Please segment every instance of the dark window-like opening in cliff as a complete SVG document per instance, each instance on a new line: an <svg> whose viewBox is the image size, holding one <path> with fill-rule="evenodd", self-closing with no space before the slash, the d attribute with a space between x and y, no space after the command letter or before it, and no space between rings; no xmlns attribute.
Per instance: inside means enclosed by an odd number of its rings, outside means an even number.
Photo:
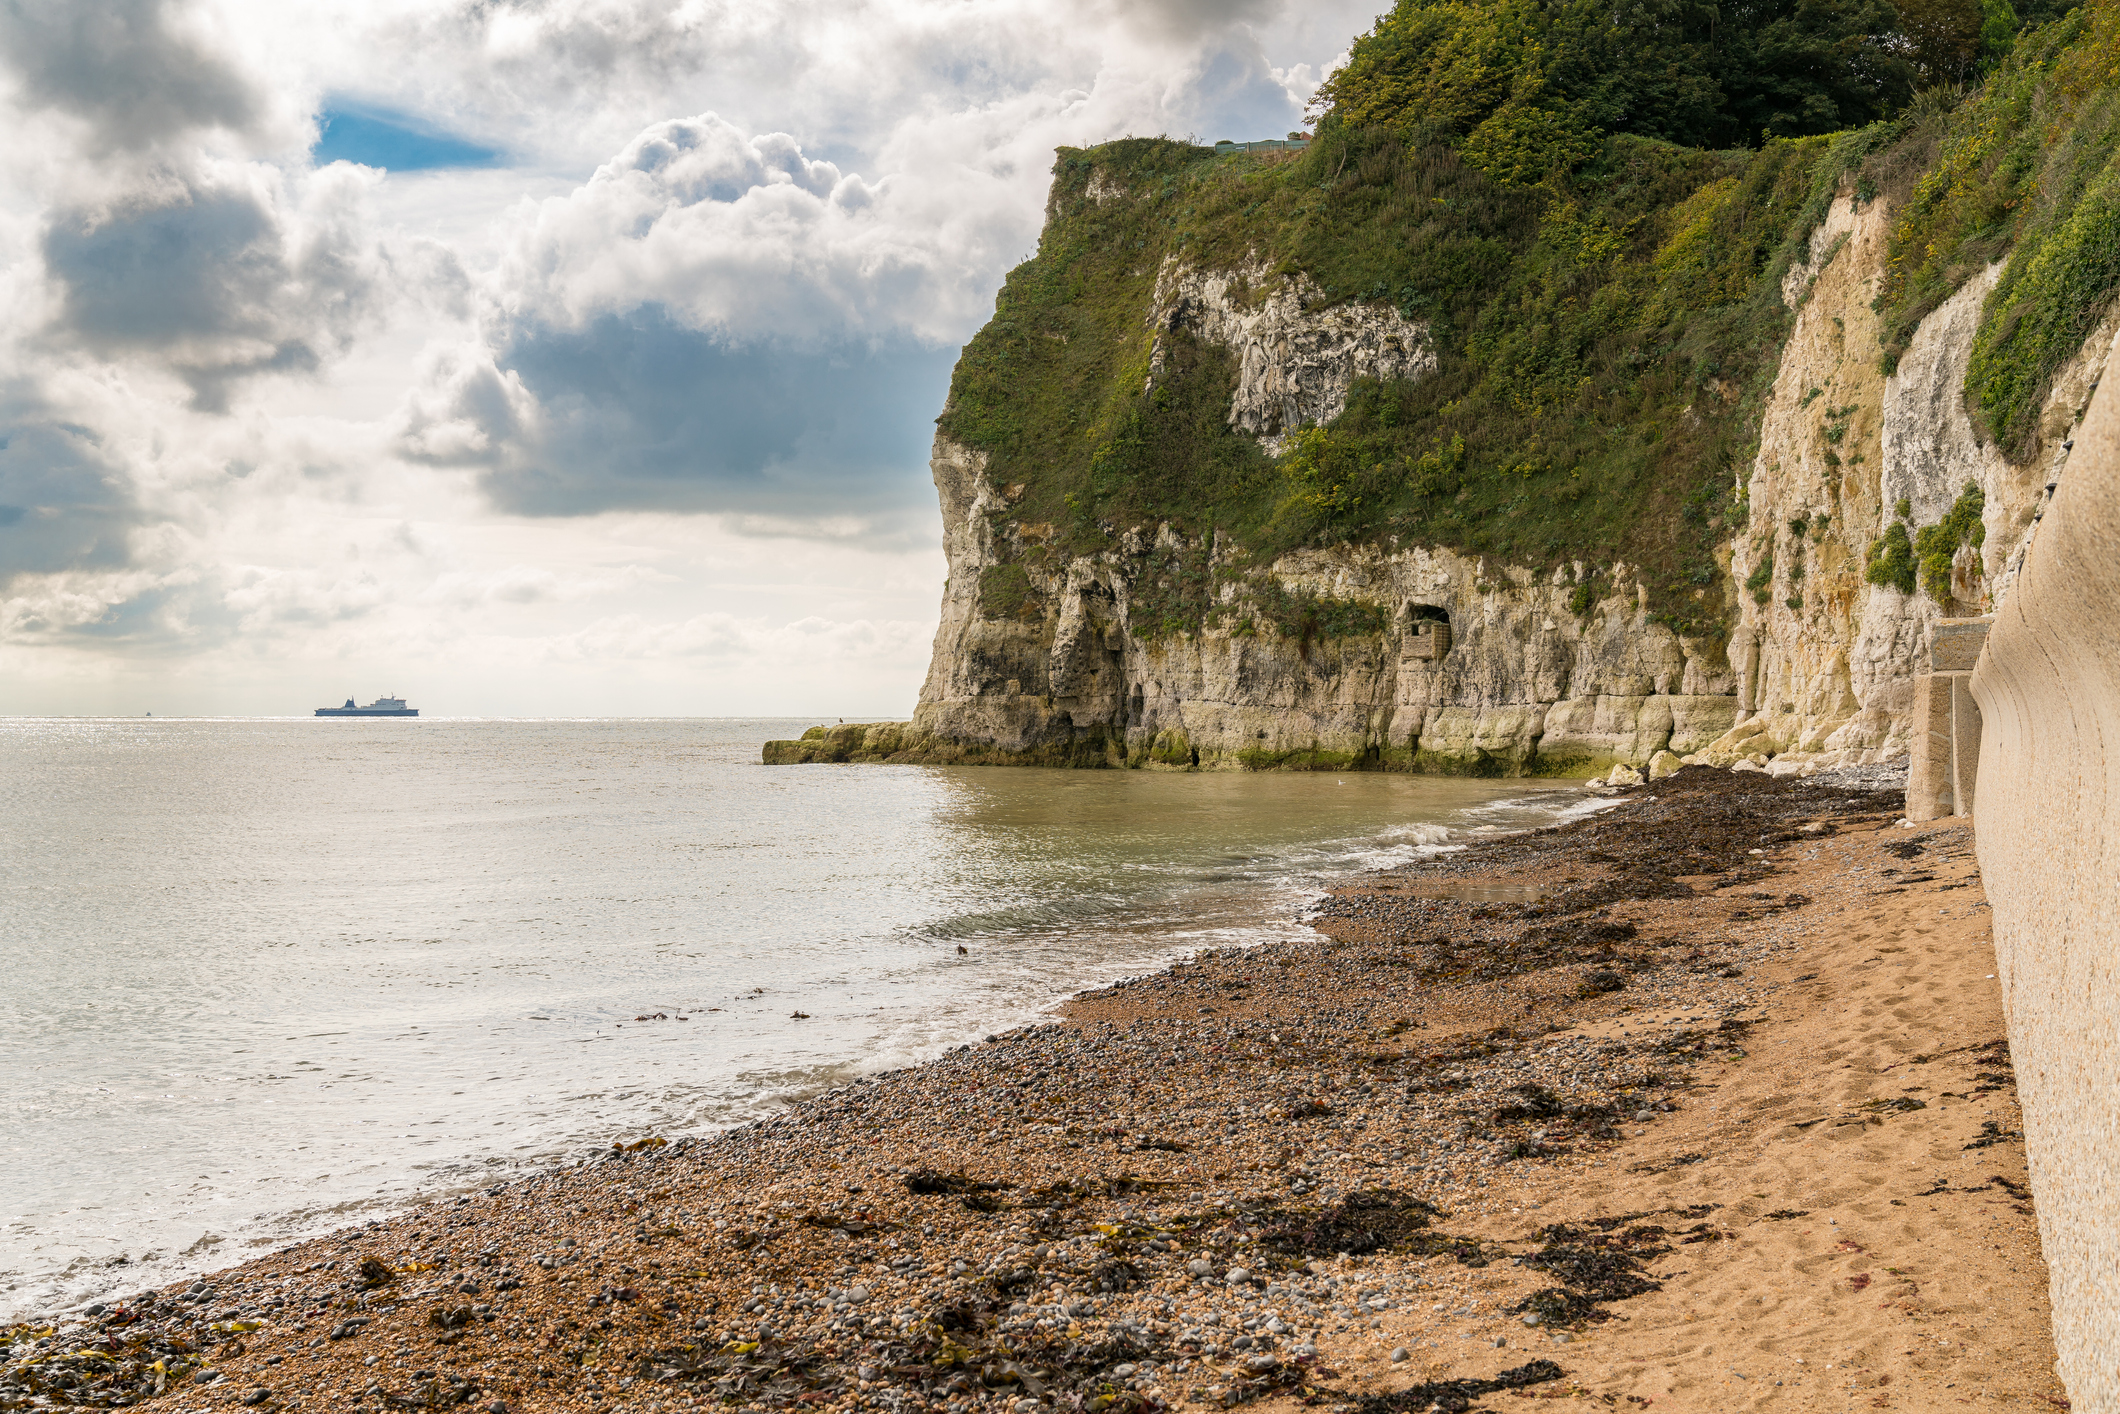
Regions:
<svg viewBox="0 0 2120 1414"><path fill-rule="evenodd" d="M1423 621L1433 621L1449 626L1450 618L1446 610L1438 606L1422 604L1408 604L1409 618L1416 623Z"/></svg>

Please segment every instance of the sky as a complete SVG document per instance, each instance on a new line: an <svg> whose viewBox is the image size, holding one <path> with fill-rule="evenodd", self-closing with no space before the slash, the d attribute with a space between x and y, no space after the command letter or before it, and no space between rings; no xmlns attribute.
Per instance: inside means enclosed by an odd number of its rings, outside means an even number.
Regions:
<svg viewBox="0 0 2120 1414"><path fill-rule="evenodd" d="M285 714L395 692L432 715L909 715L924 674L946 569L927 456L956 351L986 318L1005 272L1034 250L1054 149L1133 135L1250 139L1287 133L1374 5L1267 0L304 0L9 0L0 19L0 714Z"/></svg>

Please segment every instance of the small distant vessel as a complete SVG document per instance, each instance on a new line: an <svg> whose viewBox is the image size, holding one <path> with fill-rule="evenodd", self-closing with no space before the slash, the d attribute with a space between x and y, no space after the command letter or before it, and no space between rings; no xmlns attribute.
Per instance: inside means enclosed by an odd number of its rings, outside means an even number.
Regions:
<svg viewBox="0 0 2120 1414"><path fill-rule="evenodd" d="M418 709L409 708L404 699L392 696L384 696L365 706L357 706L354 698L349 697L341 708L316 708L314 715L318 717L415 717L419 715Z"/></svg>

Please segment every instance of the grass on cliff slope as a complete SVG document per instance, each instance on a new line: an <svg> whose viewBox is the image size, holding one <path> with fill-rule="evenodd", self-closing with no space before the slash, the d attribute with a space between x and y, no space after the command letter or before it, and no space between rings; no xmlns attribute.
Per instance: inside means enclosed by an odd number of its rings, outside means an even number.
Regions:
<svg viewBox="0 0 2120 1414"><path fill-rule="evenodd" d="M1890 371L1921 320L1991 262L2009 261L1986 303L1970 361L1966 386L1970 410L2007 455L2023 461L2037 452L2037 418L2056 372L2079 348L2120 290L2120 67L2120 7L2108 2L2083 8L2019 41L2009 59L1956 109L1924 116L1904 143L1872 164L1876 177L1896 200L1888 281L1878 304L1886 319L1885 367Z"/></svg>
<svg viewBox="0 0 2120 1414"><path fill-rule="evenodd" d="M989 453L992 480L1016 491L1007 518L1051 526L1050 552L1108 549L1125 530L1166 521L1195 537L1216 532L1258 557L1348 540L1432 544L1544 571L1579 560L1595 575L1619 560L1640 570L1656 617L1687 634L1719 631L1734 597L1713 556L1734 522L1733 490L1753 451L1760 406L1788 323L1778 281L1824 212L1839 178L1896 130L1774 141L1755 151L1705 152L1632 136L1605 137L1585 164L1533 188L1493 181L1443 142L1412 148L1388 132L1325 123L1310 151L1280 160L1228 155L1155 138L1061 152L1039 253L1008 276L991 321L963 351L941 426L954 439ZM1302 435L1278 462L1225 424L1236 371L1229 354L1165 330L1166 367L1148 389L1155 279L1167 256L1206 270L1262 265L1261 289L1294 271L1309 275L1327 300L1388 304L1429 325L1440 368L1423 379L1358 387L1340 420ZM1214 572L1173 566L1157 616L1171 633L1192 630L1216 614Z"/></svg>

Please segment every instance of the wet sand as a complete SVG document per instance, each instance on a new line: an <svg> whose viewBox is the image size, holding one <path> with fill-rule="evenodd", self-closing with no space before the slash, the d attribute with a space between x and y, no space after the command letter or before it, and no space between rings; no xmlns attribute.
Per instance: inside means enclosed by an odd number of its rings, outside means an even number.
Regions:
<svg viewBox="0 0 2120 1414"><path fill-rule="evenodd" d="M1666 1410L2062 1408L1984 905L1964 827L1897 828L1897 793L1698 769L1631 792L1608 814L1349 881L1320 907L1315 939L1217 955L1074 999L1059 1019L817 1097L777 1120L703 1140L625 1136L607 1158L315 1240L59 1329L15 1328L0 1409L151 1402L156 1408L670 1410L696 1407L1071 1410L1301 1403L1355 1411L1503 1408L1552 1397Z"/></svg>

